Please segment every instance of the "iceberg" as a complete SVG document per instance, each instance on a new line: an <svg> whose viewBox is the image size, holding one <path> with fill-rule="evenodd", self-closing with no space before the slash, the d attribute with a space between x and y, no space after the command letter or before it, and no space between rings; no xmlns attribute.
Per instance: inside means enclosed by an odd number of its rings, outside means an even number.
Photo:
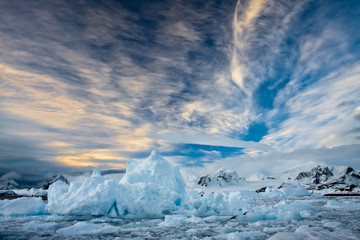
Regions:
<svg viewBox="0 0 360 240"><path fill-rule="evenodd" d="M102 216L107 214L116 200L116 196L122 194L121 186L115 182L103 177L91 177L82 182L72 182L69 186L60 180L49 186L48 195L48 201L47 210L51 213L67 215L83 215Z"/></svg>
<svg viewBox="0 0 360 240"><path fill-rule="evenodd" d="M164 158L160 156L156 150L153 150L148 158L144 161L132 160L127 163L126 173L120 181L121 184L147 183L151 183L163 187L168 188L173 191L181 194L185 194L185 184L182 176L178 167L173 166L171 163L167 162Z"/></svg>
<svg viewBox="0 0 360 240"><path fill-rule="evenodd" d="M73 182L68 185L60 180L49 186L47 211L53 214L70 215L80 215L118 217L155 217L173 214L181 214L201 216L228 214L238 214L246 209L250 206L247 201L241 200L241 195L234 193L228 194L220 193L207 193L203 196L196 190L189 188L185 189L185 183L178 167L174 166L158 154L157 151L153 151L147 159L143 160L132 160L128 162L126 173L119 183L102 176L99 171L95 169L91 177L82 182Z"/></svg>
<svg viewBox="0 0 360 240"><path fill-rule="evenodd" d="M23 197L25 198L20 198L13 200L1 200L0 203L0 215L37 215L46 213L45 210L45 204L41 198L29 197Z"/></svg>

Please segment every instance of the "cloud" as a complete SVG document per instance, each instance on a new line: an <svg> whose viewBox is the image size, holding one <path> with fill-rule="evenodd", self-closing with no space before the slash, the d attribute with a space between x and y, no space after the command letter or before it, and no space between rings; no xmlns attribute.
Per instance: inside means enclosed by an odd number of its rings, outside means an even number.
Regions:
<svg viewBox="0 0 360 240"><path fill-rule="evenodd" d="M357 90L357 63L359 59L354 47L358 38L358 23L351 18L356 10L345 3L324 4L307 1L280 1L253 0L236 2L226 1L163 1L143 4L123 1L115 2L55 2L43 4L36 2L19 3L6 0L0 3L0 21L7 27L0 30L0 49L2 56L0 63L0 141L13 143L0 146L3 153L0 160L26 159L30 162L48 161L46 167L60 166L69 171L64 164L71 166L97 166L104 169L122 166L129 159L142 156L155 147L170 152L182 144L208 144L212 146L242 147L245 155L255 157L275 149L279 151L294 151L299 148L325 148L358 143L357 124L359 118ZM250 126L255 124L269 130L257 136L264 141L259 143L238 140L248 135ZM202 149L210 156L212 162L217 155L210 149ZM9 167L21 167L15 163L9 162Z"/></svg>
<svg viewBox="0 0 360 240"><path fill-rule="evenodd" d="M254 150L259 150L264 152L271 150L270 146L260 143L248 141L243 141L229 138L220 136L213 136L202 134L196 134L188 135L172 132L168 132L162 133L152 137L162 140L173 143L177 143L198 144L202 145L221 146L229 147L244 148Z"/></svg>
<svg viewBox="0 0 360 240"><path fill-rule="evenodd" d="M360 92L360 85L358 80L360 77L360 65L356 65L330 74L311 85L298 94L287 100L285 105L288 110L288 118L281 123L278 128L270 130L270 134L264 137L262 142L270 145L277 149L288 151L292 151L298 148L313 148L332 147L359 143L358 134L348 134L359 125L359 121L355 117L358 111L360 98L358 93Z"/></svg>
<svg viewBox="0 0 360 240"><path fill-rule="evenodd" d="M19 179L23 176L21 174L14 172L11 172L7 173L1 176L0 180L16 179L14 180Z"/></svg>
<svg viewBox="0 0 360 240"><path fill-rule="evenodd" d="M72 3L61 3L43 4L29 3L19 6L15 3L1 3L1 19L9 31L2 31L0 38L0 47L6 60L0 63L1 76L0 109L2 117L1 133L8 137L15 137L25 144L35 159L58 161L70 165L102 165L97 160L111 161L118 160L120 166L133 155L161 145L161 141L148 137L166 129L185 129L190 132L223 132L230 133L235 130L245 130L252 115L248 112L242 115L240 108L223 111L222 105L232 102L231 96L237 95L223 84L229 84L229 80L218 81L218 77L227 71L221 68L227 61L225 42L231 34L223 23L228 20L214 16L226 16L233 6L225 3L219 7L210 2L199 6L172 1L159 5L155 3L140 6L139 13L134 15L132 8L125 3L92 4ZM190 104L197 102L205 109L189 109ZM204 63L202 59L215 59L211 64ZM22 157L27 155L26 150L19 150ZM212 89L215 81L220 88ZM209 51L211 45L217 48ZM31 142L36 136L36 141Z"/></svg>
<svg viewBox="0 0 360 240"><path fill-rule="evenodd" d="M285 172L289 172L293 171L295 174L301 171L308 170L320 164L331 166L351 166L356 169L360 169L360 163L359 159L360 147L359 143L352 145L345 145L333 148L303 149L298 149L287 153L275 152L268 154L254 156L244 155L237 157L231 157L223 159L218 159L215 163L205 164L205 167L190 169L183 169L186 175L195 175L208 174L216 171L221 167L227 169L236 170L239 174L239 176L250 178L254 176L271 176L278 177L282 176Z"/></svg>

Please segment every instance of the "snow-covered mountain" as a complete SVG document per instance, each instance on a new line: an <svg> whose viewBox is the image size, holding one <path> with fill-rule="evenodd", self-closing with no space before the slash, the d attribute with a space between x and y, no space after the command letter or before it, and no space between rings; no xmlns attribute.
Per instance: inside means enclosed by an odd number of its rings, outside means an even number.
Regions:
<svg viewBox="0 0 360 240"><path fill-rule="evenodd" d="M238 175L236 171L232 171L223 169L221 169L213 175L207 175L200 177L199 181L197 183L198 185L206 187L211 186L217 186L221 187L224 186L237 184L246 181L242 178L238 177Z"/></svg>
<svg viewBox="0 0 360 240"><path fill-rule="evenodd" d="M14 180L10 179L3 181L0 182L0 189L3 190L10 190L17 189L19 188L19 184Z"/></svg>
<svg viewBox="0 0 360 240"><path fill-rule="evenodd" d="M57 181L62 181L68 185L69 185L69 181L64 176L60 174L54 174L52 178L52 179L47 180L43 186L42 188L44 189L48 189L50 185L56 182Z"/></svg>
<svg viewBox="0 0 360 240"><path fill-rule="evenodd" d="M295 180L298 181L309 190L316 190L331 189L343 191L351 191L355 188L360 186L360 172L355 170L350 167L334 167L322 166L318 166L313 168L309 171L301 172L295 177Z"/></svg>

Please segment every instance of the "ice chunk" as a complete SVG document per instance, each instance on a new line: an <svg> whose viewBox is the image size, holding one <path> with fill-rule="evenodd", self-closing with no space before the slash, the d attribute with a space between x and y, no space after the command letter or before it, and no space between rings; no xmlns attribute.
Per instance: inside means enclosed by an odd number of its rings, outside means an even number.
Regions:
<svg viewBox="0 0 360 240"><path fill-rule="evenodd" d="M48 189L48 201L51 205L52 204L60 199L64 194L68 192L69 188L69 185L62 181L56 181L56 182L50 185Z"/></svg>
<svg viewBox="0 0 360 240"><path fill-rule="evenodd" d="M289 197L302 196L309 196L310 194L310 193L306 188L302 187L300 183L297 183L297 185L288 185L282 189L285 195L285 196Z"/></svg>
<svg viewBox="0 0 360 240"><path fill-rule="evenodd" d="M228 234L227 233L227 238L225 239L230 240L240 240L244 239L242 235L238 232L233 232Z"/></svg>
<svg viewBox="0 0 360 240"><path fill-rule="evenodd" d="M165 227L175 227L180 226L186 223L187 219L187 217L182 215L166 215L165 218L164 222L162 222L158 225L160 226Z"/></svg>
<svg viewBox="0 0 360 240"><path fill-rule="evenodd" d="M101 172L97 169L95 168L92 173L91 177L101 177Z"/></svg>
<svg viewBox="0 0 360 240"><path fill-rule="evenodd" d="M188 223L193 223L195 224L200 223L205 221L201 218L199 217L198 217L192 215L191 217L186 220Z"/></svg>
<svg viewBox="0 0 360 240"><path fill-rule="evenodd" d="M311 212L315 212L317 209L313 206L309 204L305 203L295 202L291 203L287 203L284 201L277 205L277 211L278 211L277 215L276 220L280 221L297 220L302 220L305 216L309 216L305 213Z"/></svg>
<svg viewBox="0 0 360 240"><path fill-rule="evenodd" d="M349 201L344 201L332 200L328 200L326 204L325 203L325 207L337 209L350 210L360 210L360 203L353 202Z"/></svg>
<svg viewBox="0 0 360 240"><path fill-rule="evenodd" d="M123 184L144 183L151 183L156 185L165 187L170 189L183 195L185 191L185 184L182 176L180 172L179 168L174 166L158 154L156 150L153 150L149 157L143 161L135 160L130 160L127 164L126 172L124 176L119 182Z"/></svg>
<svg viewBox="0 0 360 240"><path fill-rule="evenodd" d="M23 229L26 231L36 232L45 231L52 231L56 230L59 226L59 224L58 223L50 222L32 221L27 223L23 226Z"/></svg>
<svg viewBox="0 0 360 240"><path fill-rule="evenodd" d="M344 226L345 225L340 222L327 222L323 224L324 227L331 228L336 228Z"/></svg>
<svg viewBox="0 0 360 240"><path fill-rule="evenodd" d="M36 197L47 196L47 190L41 189L41 188L39 189L31 188L28 193L28 195L32 197Z"/></svg>
<svg viewBox="0 0 360 240"><path fill-rule="evenodd" d="M45 204L41 198L37 198L31 197L33 198L23 197L25 198L20 198L13 200L0 200L0 215L33 215L44 214L45 212Z"/></svg>
<svg viewBox="0 0 360 240"><path fill-rule="evenodd" d="M264 227L264 229L262 231L266 233L272 233L283 232L287 231L287 228L285 227Z"/></svg>
<svg viewBox="0 0 360 240"><path fill-rule="evenodd" d="M352 239L353 240L358 239L357 237L350 232L347 231L331 232L323 228L319 227L318 227L301 226L297 228L295 232L283 232L277 233L268 239L269 240L286 240L290 239L299 240L307 239L312 240L318 240L322 239L331 240L343 239L348 240Z"/></svg>
<svg viewBox="0 0 360 240"><path fill-rule="evenodd" d="M57 230L57 233L59 233L63 235L84 235L103 234L109 234L118 233L120 230L120 228L113 226L109 224L97 224L86 222L79 222L73 225L74 226L67 227Z"/></svg>
<svg viewBox="0 0 360 240"><path fill-rule="evenodd" d="M270 188L272 187L267 187L265 191L266 192L260 192L259 194L263 196L263 197L270 198L281 198L285 197L285 193L281 190Z"/></svg>
<svg viewBox="0 0 360 240"><path fill-rule="evenodd" d="M304 196L308 196L311 194L310 193L306 188L302 187L299 183L296 185L291 184L287 183L283 183L280 187L280 189L274 189L270 187L267 187L265 191L266 192L260 192L260 193L263 197L272 198L278 198L291 197Z"/></svg>
<svg viewBox="0 0 360 240"><path fill-rule="evenodd" d="M72 182L68 188L66 184L60 181L57 182L50 186L48 194L49 195L47 208L50 213L69 215L92 215L94 216L105 215L109 213L109 211L116 201L116 197L121 195L122 190L122 186L111 180L101 177L91 177L82 182Z"/></svg>
<svg viewBox="0 0 360 240"><path fill-rule="evenodd" d="M182 195L176 192L172 191L165 187L160 186L150 183L136 183L132 184L126 184L122 185L121 192L116 196L117 207L119 211L120 215L135 215L145 217L151 217L160 216L174 212L179 206L178 206L181 202Z"/></svg>
<svg viewBox="0 0 360 240"><path fill-rule="evenodd" d="M228 202L231 209L231 210L235 211L239 211L244 213L252 210L250 205L249 201L243 200L240 192L230 192L228 196Z"/></svg>

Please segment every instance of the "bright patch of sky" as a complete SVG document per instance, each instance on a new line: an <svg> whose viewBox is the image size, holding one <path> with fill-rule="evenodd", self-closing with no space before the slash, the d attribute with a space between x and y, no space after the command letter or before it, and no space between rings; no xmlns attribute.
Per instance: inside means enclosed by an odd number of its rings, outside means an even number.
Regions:
<svg viewBox="0 0 360 240"><path fill-rule="evenodd" d="M239 1L55 1L15 1L5 0L0 3L0 175L10 172L28 176L27 181L34 182L46 173L61 171L70 173L88 171L89 166L104 169L124 168L128 159L144 157L155 148L184 169L198 168L205 172L226 164L245 173L280 171L295 165L327 162L337 165L350 165L360 169L360 31L360 1L283 1L261 0ZM339 154L339 149L346 151L346 159ZM278 163L278 168L268 168Z"/></svg>

